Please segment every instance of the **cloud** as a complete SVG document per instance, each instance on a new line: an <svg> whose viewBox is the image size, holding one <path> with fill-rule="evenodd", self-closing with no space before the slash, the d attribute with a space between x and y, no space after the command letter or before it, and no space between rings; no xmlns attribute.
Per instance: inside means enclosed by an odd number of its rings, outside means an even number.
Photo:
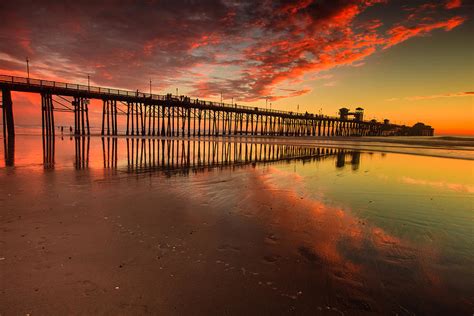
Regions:
<svg viewBox="0 0 474 316"><path fill-rule="evenodd" d="M446 93L444 94L427 95L423 96L412 96L403 98L403 100L414 101L421 100L425 100L441 98L463 97L472 97L474 96L474 92L469 91L469 92ZM386 99L385 101L391 102L401 100L400 98L394 97L395 98Z"/></svg>
<svg viewBox="0 0 474 316"><path fill-rule="evenodd" d="M422 100L433 99L442 98L461 97L472 97L474 96L474 92L460 92L456 93L451 93L441 94L422 96L415 96L404 98L407 100L413 101L418 100Z"/></svg>
<svg viewBox="0 0 474 316"><path fill-rule="evenodd" d="M465 18L458 16L446 20L438 22L433 22L423 23L413 26L408 27L403 25L396 26L389 30L388 33L390 37L387 39L387 43L383 48L388 48L405 41L410 38L427 34L432 31L436 29L444 29L445 31L449 31L460 25L465 22Z"/></svg>
<svg viewBox="0 0 474 316"><path fill-rule="evenodd" d="M268 99L271 101L275 101L281 99L300 96L310 93L312 90L309 88L303 88L305 89L297 90L293 91L285 95L272 96Z"/></svg>
<svg viewBox="0 0 474 316"><path fill-rule="evenodd" d="M323 86L328 87L332 87L336 86L337 82L335 81L329 81L331 82L324 83Z"/></svg>
<svg viewBox="0 0 474 316"><path fill-rule="evenodd" d="M199 97L223 95L244 101L254 101L267 96L278 99L307 94L311 89L301 86L303 78L317 78L320 72L345 65L363 66L366 58L380 50L389 48L414 37L427 35L435 30L450 31L465 22L466 18L451 12L458 2L436 4L426 1L410 7L394 3L407 14L393 21L381 15L377 20L363 17L368 10L385 10L387 0L311 0L243 1L218 0L186 1L152 0L140 2L111 0L84 4L79 1L32 1L20 0L0 2L0 68L15 75L24 71L24 57L30 56L32 76L63 80L84 82L90 73L93 84L133 89L146 89L148 80L152 78L154 90L161 92L179 87L181 91ZM289 87L299 92L283 93L280 87Z"/></svg>
<svg viewBox="0 0 474 316"><path fill-rule="evenodd" d="M462 3L462 1L460 0L448 0L445 6L446 9L453 9L461 7Z"/></svg>

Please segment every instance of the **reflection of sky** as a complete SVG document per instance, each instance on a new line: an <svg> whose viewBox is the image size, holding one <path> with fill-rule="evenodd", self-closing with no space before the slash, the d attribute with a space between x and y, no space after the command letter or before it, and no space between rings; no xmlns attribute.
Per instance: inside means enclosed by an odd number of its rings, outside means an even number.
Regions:
<svg viewBox="0 0 474 316"><path fill-rule="evenodd" d="M359 169L336 169L330 164L319 164L315 167L309 166L299 166L296 172L304 177L304 184L309 194L351 205L352 211L360 214L373 215L382 210L383 214L375 215L375 219L388 222L401 216L419 220L413 224L426 221L432 222L434 217L438 217L439 221L434 221L442 226L458 224L467 231L467 225L471 219L472 198L471 191L474 183L472 173L474 165L473 161L407 155L389 154L382 155L377 153L369 155L363 155Z"/></svg>
<svg viewBox="0 0 474 316"><path fill-rule="evenodd" d="M335 159L307 165L272 166L264 169L262 180L270 191L278 191L278 202L288 207L287 212L297 212L297 222L289 216L276 220L289 230L288 234L296 234L310 245L311 256L328 263L336 283L341 281L342 287L352 289L355 297L365 290L361 284L370 284L373 278L385 285L379 290L388 295L400 296L400 289L417 279L424 279L424 286L413 285L417 294L421 297L430 291L440 296L446 295L447 288L466 300L466 290L470 285L461 280L468 276L472 262L472 237L469 232L472 226L471 216L465 213L470 211L470 197L454 192L452 198L433 203L423 202L428 196L422 192L402 193L411 191L395 180L387 185L388 177L382 180L369 174L375 170L379 173L394 168L388 155L382 158L379 154L370 156L362 154L360 170L349 168L342 171L335 168ZM453 198L461 201L457 210L451 206ZM451 205L449 214L443 209ZM393 284L392 278L396 278L399 283ZM410 212L401 211L410 206ZM424 204L424 209L416 210Z"/></svg>
<svg viewBox="0 0 474 316"><path fill-rule="evenodd" d="M450 244L454 242L453 235L467 243L456 243L453 247L466 250L463 246L472 242L471 230L472 218L472 194L474 189L472 173L474 162L466 160L437 158L408 155L374 153L376 154L362 154L359 166L350 163L358 160L349 154L339 158L339 164L345 160L345 165L336 168L336 157L330 157L328 162L297 164L280 164L274 168L273 176L278 177L277 170L290 172L291 177L281 182L302 183L296 190L303 190L311 197L320 201L341 206L350 206L352 212L362 219L366 218L398 237L407 237L417 240L427 240L426 223L430 223L430 229L446 232L451 232L440 242ZM39 171L43 170L42 142L36 137L30 136L17 137L15 149L15 167L34 167ZM62 140L59 136L55 143L55 169L75 168L75 141L66 136ZM88 168L99 169L104 168L104 158L109 159L112 142L107 139L102 143L99 138L93 137L89 144ZM125 139L118 139L117 164L119 168L126 168L129 158ZM5 161L1 159L0 166L4 166ZM201 150L201 156L209 154ZM3 147L0 154L3 156Z"/></svg>
<svg viewBox="0 0 474 316"><path fill-rule="evenodd" d="M301 186L307 195L334 206L345 208L360 219L378 227L395 238L406 240L419 245L437 250L443 255L460 264L473 261L472 252L473 237L472 232L473 223L472 212L473 199L472 190L474 183L472 173L474 161L392 154L367 154L361 156L361 163L358 170L334 168L335 162L312 165L298 165L295 170L291 167L276 167L287 172L295 172L302 177Z"/></svg>

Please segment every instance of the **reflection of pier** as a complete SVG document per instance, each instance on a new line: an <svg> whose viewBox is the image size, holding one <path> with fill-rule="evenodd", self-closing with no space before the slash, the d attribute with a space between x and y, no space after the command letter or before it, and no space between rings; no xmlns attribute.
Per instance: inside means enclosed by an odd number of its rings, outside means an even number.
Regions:
<svg viewBox="0 0 474 316"><path fill-rule="evenodd" d="M336 166L336 168L344 168L347 163L348 163L352 166L352 170L356 170L359 168L360 160L360 152L358 151L350 151L342 150L337 153ZM348 156L351 160L347 161L346 157L347 159Z"/></svg>
<svg viewBox="0 0 474 316"><path fill-rule="evenodd" d="M43 156L43 165L45 169L52 169L54 168L55 160L55 136L50 134L44 134L44 132L42 136Z"/></svg>
<svg viewBox="0 0 474 316"><path fill-rule="evenodd" d="M84 169L88 168L89 164L89 153L90 137L86 137L84 136L82 137L74 137L75 143L75 168L78 169Z"/></svg>
<svg viewBox="0 0 474 316"><path fill-rule="evenodd" d="M101 137L103 164L104 169L123 169L119 161L118 147L120 141L126 148L126 172L139 173L162 171L169 174L174 173L187 174L213 168L232 167L237 167L259 163L269 163L297 161L308 162L326 159L331 157L336 159L336 168L342 168L346 164L350 164L356 171L360 162L360 152L358 151L334 148L316 147L271 143L263 143L236 141L225 141L214 139L166 139L144 138L119 138L113 137ZM74 137L74 165L76 169L89 169L90 157L90 137ZM45 169L55 169L55 136L43 137L43 165ZM14 166L15 146L14 137L4 139L5 166Z"/></svg>
<svg viewBox="0 0 474 316"><path fill-rule="evenodd" d="M90 137L74 137L75 147L75 157L74 164L76 169L86 169L89 165L89 149ZM43 164L45 169L54 169L55 165L55 135L43 135Z"/></svg>
<svg viewBox="0 0 474 316"><path fill-rule="evenodd" d="M4 147L5 165L8 166L14 166L14 162L15 152L14 154L15 148L15 141L14 137L10 136L3 139L4 143Z"/></svg>
<svg viewBox="0 0 474 316"><path fill-rule="evenodd" d="M103 167L106 168L116 168L118 159L117 152L118 145L117 138L113 137L101 137L103 153L103 162L104 160Z"/></svg>
<svg viewBox="0 0 474 316"><path fill-rule="evenodd" d="M187 174L191 171L196 172L212 168L245 166L257 163L274 163L280 161L302 160L304 162L321 160L330 157L336 157L348 155L352 157L353 168L357 168L360 158L360 153L355 151L347 151L342 149L313 147L306 147L294 145L236 142L229 142L214 140L175 140L137 139L127 139L127 171L136 173L162 171L168 173L178 173ZM110 157L109 152L103 157ZM104 158L104 165L107 163Z"/></svg>

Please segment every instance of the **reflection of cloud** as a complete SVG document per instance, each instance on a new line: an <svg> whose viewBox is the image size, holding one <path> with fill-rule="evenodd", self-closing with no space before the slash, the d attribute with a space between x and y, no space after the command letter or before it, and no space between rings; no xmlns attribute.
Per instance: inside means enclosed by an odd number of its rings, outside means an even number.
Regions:
<svg viewBox="0 0 474 316"><path fill-rule="evenodd" d="M269 167L268 172L262 176L261 180L270 191L279 191L278 203L292 206L291 210L302 212L307 212L323 224L324 228L319 228L316 234L318 237L311 240L311 251L327 264L336 265L339 269L342 265L352 273L359 269L357 262L352 262L339 250L339 243L343 241L354 249L361 249L363 242L363 230L356 217L350 216L343 210L339 208L326 206L322 201L310 199L305 193L305 188L304 177L294 172L289 172L273 167ZM291 182L291 188L287 185ZM286 219L280 222L286 222Z"/></svg>
<svg viewBox="0 0 474 316"><path fill-rule="evenodd" d="M358 249L362 247L365 238L369 239L376 245L389 244L402 246L402 241L396 237L390 235L382 229L377 227L369 228L369 236L366 236L365 227L360 220L347 211L337 207L331 207L318 200L311 199L305 191L305 178L297 173L284 171L275 167L268 167L268 172L263 175L262 179L266 186L270 187L272 191L277 190L281 193L280 197L287 200L288 204L297 206L301 210L309 210L317 217L320 222L324 223L324 228L318 232L318 240L314 240L313 246L319 251L322 256L334 263L342 261L347 262L348 260L339 249L339 243L343 240L351 245L354 249ZM289 182L292 186L288 187Z"/></svg>
<svg viewBox="0 0 474 316"><path fill-rule="evenodd" d="M462 192L474 193L474 187L472 186L461 184L452 183L448 183L443 181L431 181L420 179L416 179L409 177L405 176L401 178L401 181L405 183L410 184L429 186L439 188L448 189L453 191Z"/></svg>

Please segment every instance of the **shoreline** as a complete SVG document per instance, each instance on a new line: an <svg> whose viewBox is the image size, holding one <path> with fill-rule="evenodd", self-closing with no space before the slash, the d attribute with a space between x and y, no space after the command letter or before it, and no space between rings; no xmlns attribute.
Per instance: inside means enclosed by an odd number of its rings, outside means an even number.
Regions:
<svg viewBox="0 0 474 316"><path fill-rule="evenodd" d="M132 138L179 139L203 139L207 138L228 139L238 138L249 139L293 140L296 141L301 140L310 141L341 141L362 142L371 143L376 142L385 143L404 144L439 146L473 147L474 151L474 136L288 136L248 135L231 135L207 136L209 135L184 137L180 136L143 135L102 135L99 133L90 133L89 137L109 137ZM16 132L15 136L41 136L40 132L36 133L20 132ZM75 136L66 132L62 134L58 133L54 136L58 137ZM78 137L87 137L87 135L78 135ZM0 135L0 139L4 139L3 135Z"/></svg>
<svg viewBox="0 0 474 316"><path fill-rule="evenodd" d="M342 148L367 152L375 151L373 152L404 154L442 158L468 160L474 160L474 138L462 139L458 137L448 137L444 136L436 137L372 137L368 136L358 137L346 137L342 136L322 137L314 137L304 136L300 137L282 136L246 136L242 135L212 136L200 136L187 137L177 136L169 137L170 136L127 135L102 135L93 133L88 137L102 137L106 138L156 140L171 140L184 141L189 140L206 142L210 141L248 143L267 144L290 145L309 147L320 146L330 148ZM16 136L27 137L37 137L42 135L27 133L17 133ZM74 135L64 135L56 135L59 139L67 137L72 138ZM87 136L77 136L82 138Z"/></svg>

